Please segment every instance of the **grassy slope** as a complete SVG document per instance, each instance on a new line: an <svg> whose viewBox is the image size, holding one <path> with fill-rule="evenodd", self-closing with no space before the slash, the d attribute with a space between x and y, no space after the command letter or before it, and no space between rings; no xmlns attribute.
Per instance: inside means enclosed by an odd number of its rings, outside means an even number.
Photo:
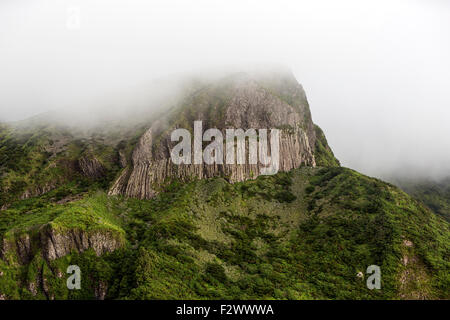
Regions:
<svg viewBox="0 0 450 320"><path fill-rule="evenodd" d="M327 167L331 167L340 166L339 160L337 160L327 142L325 135L319 126L315 125L314 124L314 128L316 135L315 151L314 153L317 166Z"/></svg>
<svg viewBox="0 0 450 320"><path fill-rule="evenodd" d="M90 251L80 254L74 253L49 264L38 257L29 265L14 269L0 262L4 275L0 279L0 290L12 298L46 298L42 291L36 296L31 295L26 285L17 286L18 282L26 283L38 269L43 274L50 292L57 298L92 298L99 283L108 283L108 298L163 299L177 298L208 299L214 298L237 299L267 298L284 299L324 298L328 299L433 298L447 298L450 286L449 225L398 189L381 181L367 177L348 169L336 167L324 169L304 168L231 185L221 178L197 181L187 184L172 183L168 191L149 201L110 197L97 193L87 193L84 199L64 206L41 200L47 208L40 211L31 203L20 209L8 209L8 214L15 210L14 226L0 219L0 227L9 232L17 226L31 226L25 211L35 209L40 223L48 221L72 221L73 213L93 212L126 233L127 247L98 258ZM382 272L382 290L371 290L366 289L365 281L355 276L372 264L380 265ZM65 287L64 270L70 264L79 264L85 277L80 291L68 291ZM403 265L406 256L409 262Z"/></svg>
<svg viewBox="0 0 450 320"><path fill-rule="evenodd" d="M110 130L93 129L93 133L81 133L74 130L45 123L22 127L0 124L0 208L10 206L27 191L33 196L40 194L44 191L59 189L60 191L69 185L73 189L74 185L82 189L107 188L120 169L119 160L119 151L129 160L134 145L146 127L142 124L138 124L134 127L122 126L117 126ZM83 157L95 157L100 163L104 170L104 175L95 181L84 176L78 165L78 160Z"/></svg>
<svg viewBox="0 0 450 320"><path fill-rule="evenodd" d="M111 210L114 204L113 199L109 199L104 193L86 193L84 198L74 202L62 204L53 203L54 198L43 199L39 198L28 199L14 204L14 206L2 212L0 216L0 238L3 242L14 241L24 235L29 235L30 239L35 239L43 227L50 226L57 233L63 233L75 231L90 233L106 232L111 235L120 239L125 242L125 232L121 226L120 212ZM68 265L64 268L58 267L62 261L67 261L65 257L55 262L44 261L41 254L41 248L31 248L35 256L28 265L20 265L15 252L8 251L0 262L0 270L4 273L0 280L0 293L5 294L10 298L47 298L40 285L36 284L37 274L43 274L51 293L57 297L67 297L67 290L63 281L55 276L64 272ZM38 294L34 297L30 291L30 282L35 284ZM84 256L95 256L94 252L86 252ZM37 245L32 242L32 246Z"/></svg>
<svg viewBox="0 0 450 320"><path fill-rule="evenodd" d="M400 180L397 184L409 194L415 198L421 201L429 207L432 211L441 216L449 222L450 222L450 179L445 179L439 182L431 181L408 181Z"/></svg>

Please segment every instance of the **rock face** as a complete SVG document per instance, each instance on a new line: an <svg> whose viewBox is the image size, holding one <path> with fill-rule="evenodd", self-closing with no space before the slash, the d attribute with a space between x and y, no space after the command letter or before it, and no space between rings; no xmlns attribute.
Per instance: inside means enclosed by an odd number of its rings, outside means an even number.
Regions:
<svg viewBox="0 0 450 320"><path fill-rule="evenodd" d="M110 232L104 231L98 231L90 233L85 231L75 230L66 231L62 233L56 232L50 227L46 227L41 231L40 238L43 255L46 260L53 260L64 256L68 254L73 250L80 252L82 252L90 248L92 248L98 256L108 252L111 252L123 245L123 242L116 236Z"/></svg>
<svg viewBox="0 0 450 320"><path fill-rule="evenodd" d="M134 149L131 160L123 170L109 191L109 195L123 195L139 198L152 198L171 177L183 180L208 178L216 176L225 176L231 183L257 177L265 166L259 162L255 164L248 164L248 147L246 164L187 164L175 165L170 158L170 150L179 142L171 142L170 138L173 130L177 128L184 128L193 133L194 121L202 120L203 131L217 127L226 138L225 129L279 129L281 133L279 148L279 171L288 171L301 165L316 166L314 153L316 140L316 135L308 104L303 88L290 73L283 73L259 75L239 73L216 82L197 91L163 119L154 122L140 139Z"/></svg>
<svg viewBox="0 0 450 320"><path fill-rule="evenodd" d="M85 157L81 157L78 161L79 166L83 174L87 177L97 179L95 178L99 178L104 175L105 170L100 162L97 158L84 156Z"/></svg>
<svg viewBox="0 0 450 320"><path fill-rule="evenodd" d="M17 254L18 261L22 264L26 264L30 262L34 255L32 247L32 241L29 234L25 234L14 239L14 241L9 241L4 238L0 252L0 258L4 258L9 253L13 253Z"/></svg>
<svg viewBox="0 0 450 320"><path fill-rule="evenodd" d="M73 250L78 252L82 252L92 248L98 256L124 246L124 242L122 238L110 231L96 231L90 232L72 229L59 232L54 229L48 224L42 227L40 231L32 236L25 234L17 237L13 240L8 240L4 239L0 251L0 258L4 258L10 253L16 256L19 263L24 265L29 263L39 251L43 258L48 261L54 260L62 257L68 254Z"/></svg>
<svg viewBox="0 0 450 320"><path fill-rule="evenodd" d="M56 184L54 183L48 183L42 186L36 186L32 188L28 189L26 189L20 197L21 200L27 199L33 197L41 195L50 191L54 189Z"/></svg>

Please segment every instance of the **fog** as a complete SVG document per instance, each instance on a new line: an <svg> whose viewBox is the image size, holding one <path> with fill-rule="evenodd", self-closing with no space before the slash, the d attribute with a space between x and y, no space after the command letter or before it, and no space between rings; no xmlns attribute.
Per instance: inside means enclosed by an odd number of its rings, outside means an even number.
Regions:
<svg viewBox="0 0 450 320"><path fill-rule="evenodd" d="M298 80L304 86L311 108L314 122L322 127L334 152L343 165L373 176L386 177L393 175L440 177L450 175L450 58L450 2L445 0L311 1L231 1L201 0L190 1L46 0L1 0L0 5L0 121L16 121L52 110L82 110L88 120L92 120L92 110L97 107L113 106L122 110L146 104L149 93L146 88L157 79L228 65L280 64L290 67Z"/></svg>

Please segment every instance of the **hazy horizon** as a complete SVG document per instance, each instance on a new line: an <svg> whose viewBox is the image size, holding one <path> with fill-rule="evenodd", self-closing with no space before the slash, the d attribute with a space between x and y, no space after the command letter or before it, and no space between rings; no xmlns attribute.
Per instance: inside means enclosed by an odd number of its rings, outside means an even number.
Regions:
<svg viewBox="0 0 450 320"><path fill-rule="evenodd" d="M131 105L146 105L149 98L146 85L155 79L231 65L279 64L289 67L306 91L314 122L322 128L336 156L343 165L370 175L386 178L393 174L436 178L450 175L450 98L447 87L450 81L450 3L442 0L376 1L217 1L205 0L188 3L181 1L125 1L113 0L19 1L5 0L0 5L0 121L16 121L49 111L75 108L85 110L112 103L123 111Z"/></svg>

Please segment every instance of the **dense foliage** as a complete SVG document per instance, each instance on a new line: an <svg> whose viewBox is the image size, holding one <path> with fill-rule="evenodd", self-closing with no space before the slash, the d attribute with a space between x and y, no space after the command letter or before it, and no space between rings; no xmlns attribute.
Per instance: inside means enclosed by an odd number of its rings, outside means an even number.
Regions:
<svg viewBox="0 0 450 320"><path fill-rule="evenodd" d="M450 223L450 178L439 181L423 180L410 180L408 181L404 180L396 181L397 184L409 194L422 202L434 212L444 218Z"/></svg>
<svg viewBox="0 0 450 320"><path fill-rule="evenodd" d="M74 229L93 228L116 231L124 235L125 244L122 248L98 257L91 249L82 253L76 252L59 259L47 261L37 252L30 264L21 265L0 260L0 292L8 298L28 298L85 299L98 298L102 289L109 299L344 299L447 298L450 286L449 225L394 186L341 167L317 169L304 167L288 173L260 177L252 181L230 184L221 178L197 181L185 184L174 181L167 190L152 200L142 200L109 197L100 191L86 189L82 199L62 204L56 202L58 190L43 197L20 201L0 214L0 230L3 238L33 231L49 222ZM355 276L373 264L380 265L382 272L382 290L367 290L365 280ZM66 267L72 263L82 269L82 290L66 289ZM404 265L405 256L410 262Z"/></svg>
<svg viewBox="0 0 450 320"><path fill-rule="evenodd" d="M333 153L327 142L325 135L319 126L314 125L314 129L316 134L315 151L316 166L331 167L340 166L340 162L336 158Z"/></svg>

